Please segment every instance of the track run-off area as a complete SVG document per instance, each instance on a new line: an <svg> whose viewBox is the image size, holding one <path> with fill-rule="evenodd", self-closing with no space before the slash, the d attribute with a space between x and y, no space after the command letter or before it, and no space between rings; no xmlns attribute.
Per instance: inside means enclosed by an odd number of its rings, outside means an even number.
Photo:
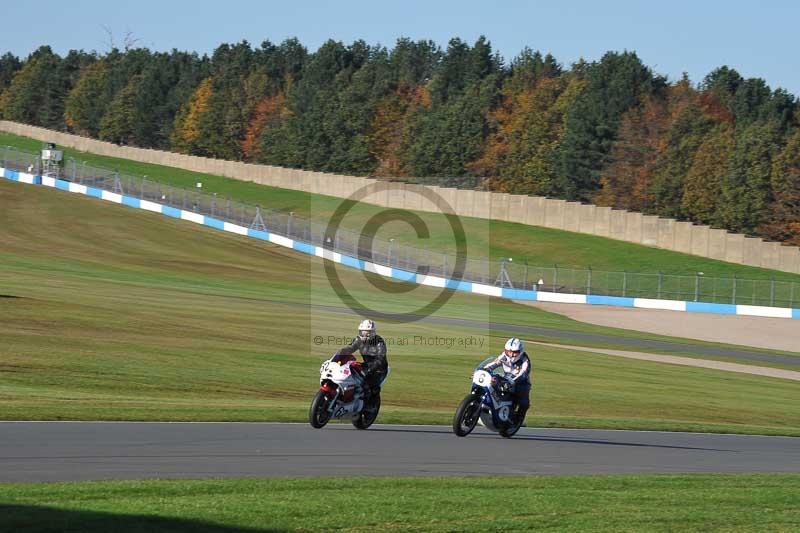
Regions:
<svg viewBox="0 0 800 533"><path fill-rule="evenodd" d="M506 439L478 427L473 434L461 439L445 426L376 425L362 432L346 424L332 424L318 431L302 423L149 423L127 422L1 422L0 427L0 482L42 482L121 479L339 476L559 475L718 472L800 472L800 450L796 438L698 433L523 428L513 439Z"/></svg>

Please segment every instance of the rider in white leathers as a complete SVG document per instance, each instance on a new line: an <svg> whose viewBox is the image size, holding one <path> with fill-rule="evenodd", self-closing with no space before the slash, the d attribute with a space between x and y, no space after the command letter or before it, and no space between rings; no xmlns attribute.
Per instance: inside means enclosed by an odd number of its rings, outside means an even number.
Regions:
<svg viewBox="0 0 800 533"><path fill-rule="evenodd" d="M511 384L515 407L515 418L521 424L530 405L529 395L531 388L530 374L532 370L532 364L528 355L524 350L523 342L517 338L511 338L506 342L504 350L495 360L483 367L490 372L498 367L503 366L505 380Z"/></svg>

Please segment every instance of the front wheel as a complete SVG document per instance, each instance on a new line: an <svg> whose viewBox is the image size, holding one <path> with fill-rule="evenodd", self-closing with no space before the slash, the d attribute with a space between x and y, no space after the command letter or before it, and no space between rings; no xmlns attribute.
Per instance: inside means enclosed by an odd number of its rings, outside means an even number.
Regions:
<svg viewBox="0 0 800 533"><path fill-rule="evenodd" d="M355 428L362 430L369 428L374 422L376 420L379 413L381 402L380 393L375 393L369 400L369 402L362 411L352 417L352 423Z"/></svg>
<svg viewBox="0 0 800 533"><path fill-rule="evenodd" d="M480 397L473 394L468 394L461 402L458 407L454 416L453 423L453 430L456 435L460 437L468 436L476 426L479 417L480 407Z"/></svg>
<svg viewBox="0 0 800 533"><path fill-rule="evenodd" d="M328 410L329 399L324 391L319 390L313 398L309 411L309 422L311 426L318 429L324 427L330 419L330 414Z"/></svg>

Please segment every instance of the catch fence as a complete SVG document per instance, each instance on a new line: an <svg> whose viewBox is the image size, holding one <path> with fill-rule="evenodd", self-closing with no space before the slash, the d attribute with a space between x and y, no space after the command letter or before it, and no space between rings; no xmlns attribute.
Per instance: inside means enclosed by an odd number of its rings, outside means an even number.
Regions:
<svg viewBox="0 0 800 533"><path fill-rule="evenodd" d="M456 272L456 255L405 244L393 239L368 239L360 232L340 227L334 233L329 230L327 222L305 218L285 210L269 209L196 190L181 188L68 159L60 167L57 177L79 184L169 206L257 230L266 231L367 261L411 272L503 287L573 294L597 295L781 307L795 307L800 305L800 284L783 280L708 276L700 272L690 276L663 273L619 272L535 265L522 261L465 258L462 262L464 272ZM2 167L38 175L43 171L39 155L6 146L2 151Z"/></svg>

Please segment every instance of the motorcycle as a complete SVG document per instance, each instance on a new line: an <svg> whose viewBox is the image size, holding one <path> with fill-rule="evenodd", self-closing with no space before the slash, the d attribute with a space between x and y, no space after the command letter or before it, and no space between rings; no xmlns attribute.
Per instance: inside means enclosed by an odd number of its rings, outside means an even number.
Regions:
<svg viewBox="0 0 800 533"><path fill-rule="evenodd" d="M483 369L495 359L490 357L479 364L473 372L471 392L465 396L457 408L453 421L453 431L458 437L468 436L479 422L489 430L497 432L505 438L509 438L516 434L522 425L522 420L516 419L510 381L502 377L502 368L496 368L493 374Z"/></svg>
<svg viewBox="0 0 800 533"><path fill-rule="evenodd" d="M352 355L335 355L330 359L323 362L320 368L320 388L312 400L309 411L309 424L315 428L322 428L333 418L339 419L347 415L351 417L352 425L358 429L366 429L372 425L378 416L381 402L380 389L388 377L390 368L379 385L379 390L367 396L367 385L360 365Z"/></svg>

